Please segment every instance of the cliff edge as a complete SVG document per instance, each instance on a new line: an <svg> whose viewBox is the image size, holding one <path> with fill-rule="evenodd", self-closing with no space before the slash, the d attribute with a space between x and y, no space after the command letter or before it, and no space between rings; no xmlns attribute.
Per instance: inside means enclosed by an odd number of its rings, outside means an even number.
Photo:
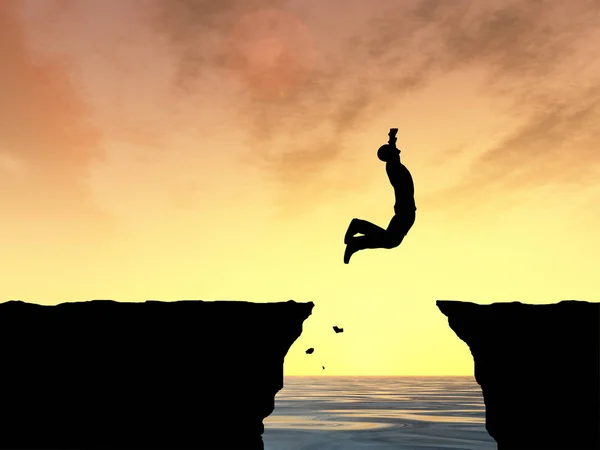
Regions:
<svg viewBox="0 0 600 450"><path fill-rule="evenodd" d="M25 449L42 448L46 449L137 448L262 449L263 419L273 411L275 394L283 387L283 363L289 348L301 334L303 322L311 313L314 303L256 303L232 301L194 301L122 303L106 299L49 306L13 301L0 304L0 425L0 448Z"/></svg>
<svg viewBox="0 0 600 450"><path fill-rule="evenodd" d="M533 305L516 302L485 305L455 301L437 301L437 306L448 319L450 328L469 346L474 359L475 377L481 387L486 409L486 429L498 444L498 450L593 450L600 449L600 304L580 301L563 301L557 304Z"/></svg>

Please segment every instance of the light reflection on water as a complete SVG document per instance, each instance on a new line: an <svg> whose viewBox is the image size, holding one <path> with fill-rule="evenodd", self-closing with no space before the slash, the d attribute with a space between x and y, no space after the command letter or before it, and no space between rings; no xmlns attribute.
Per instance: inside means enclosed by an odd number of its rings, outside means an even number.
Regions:
<svg viewBox="0 0 600 450"><path fill-rule="evenodd" d="M264 420L265 432L263 436L266 450L328 450L377 449L496 450L496 444L485 429L485 410L480 388L472 377L286 377L284 387L276 396L274 413Z"/></svg>

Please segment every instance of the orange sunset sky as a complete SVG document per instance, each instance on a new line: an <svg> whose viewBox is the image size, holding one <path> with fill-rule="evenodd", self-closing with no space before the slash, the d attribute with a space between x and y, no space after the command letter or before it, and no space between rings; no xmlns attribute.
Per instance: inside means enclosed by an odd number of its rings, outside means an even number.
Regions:
<svg viewBox="0 0 600 450"><path fill-rule="evenodd" d="M1 0L0 5L0 207L0 301L14 299L43 304L100 299L131 301L182 299L315 302L316 307L286 359L285 375L473 375L473 362L468 347L456 337L434 303L439 299L491 302L554 303L564 299L598 301L597 264L600 247L597 222L600 217L600 7L596 1L340 0ZM343 235L352 216L386 226L393 212L393 191L375 152L395 126L403 161L414 177L418 211L415 225L398 249L357 252L349 265L343 265ZM342 326L346 332L336 335L331 326Z"/></svg>

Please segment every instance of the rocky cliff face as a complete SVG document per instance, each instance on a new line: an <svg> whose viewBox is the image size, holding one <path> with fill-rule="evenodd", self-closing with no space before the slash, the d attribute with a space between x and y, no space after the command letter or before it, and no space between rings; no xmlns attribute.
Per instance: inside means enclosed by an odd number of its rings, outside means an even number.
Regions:
<svg viewBox="0 0 600 450"><path fill-rule="evenodd" d="M257 303L226 301L207 302L197 301L122 303L104 300L45 306L13 301L0 304L0 448L23 449L143 448L262 449L263 419L273 411L275 394L283 387L283 362L289 348L301 333L304 320L312 313L313 303Z"/></svg>
<svg viewBox="0 0 600 450"><path fill-rule="evenodd" d="M438 308L448 317L450 327L469 347L474 358L475 378L481 387L486 407L486 427L490 435L497 441L499 450L593 450L600 450L600 304L578 301L568 301L547 305L530 305L517 302L486 305L454 301L437 301Z"/></svg>

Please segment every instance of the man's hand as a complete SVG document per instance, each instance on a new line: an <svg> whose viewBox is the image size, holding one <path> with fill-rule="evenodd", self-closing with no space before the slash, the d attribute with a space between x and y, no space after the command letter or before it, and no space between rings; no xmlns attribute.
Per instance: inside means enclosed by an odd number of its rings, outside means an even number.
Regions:
<svg viewBox="0 0 600 450"><path fill-rule="evenodd" d="M396 135L398 131L398 128L390 128L390 130L388 134L389 138L389 142L388 140L389 145L396 146L396 142L397 140Z"/></svg>

